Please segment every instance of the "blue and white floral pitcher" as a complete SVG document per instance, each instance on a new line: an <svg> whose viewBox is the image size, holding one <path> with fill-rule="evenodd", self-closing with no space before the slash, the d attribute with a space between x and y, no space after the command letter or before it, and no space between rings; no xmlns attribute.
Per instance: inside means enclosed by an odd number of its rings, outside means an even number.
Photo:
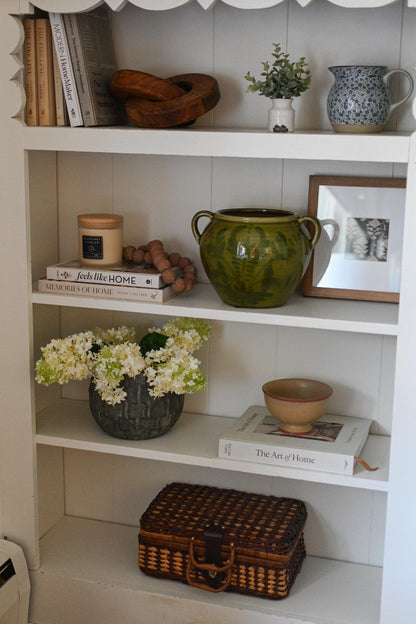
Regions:
<svg viewBox="0 0 416 624"><path fill-rule="evenodd" d="M397 69L387 72L387 66L377 66L350 65L352 66L333 66L328 69L335 75L335 81L328 95L327 110L330 123L336 132L353 132L368 133L381 132L393 111L410 97L414 85L412 77L406 70ZM406 96L396 102L392 103L389 91L389 83L392 76L399 73L404 75L408 79L409 85Z"/></svg>

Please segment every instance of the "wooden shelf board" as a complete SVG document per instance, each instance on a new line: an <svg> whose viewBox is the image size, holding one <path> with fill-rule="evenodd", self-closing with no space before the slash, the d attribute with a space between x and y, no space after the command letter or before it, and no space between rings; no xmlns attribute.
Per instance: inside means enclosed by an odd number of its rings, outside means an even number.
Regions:
<svg viewBox="0 0 416 624"><path fill-rule="evenodd" d="M308 328L385 335L397 335L398 325L398 304L373 302L351 301L305 297L298 295L293 296L286 305L276 308L235 308L222 302L210 284L198 284L191 292L180 295L164 303L154 303L63 295L34 292L32 298L33 303L51 305L142 313L151 313L156 315L195 316L210 320L219 320L270 325Z"/></svg>
<svg viewBox="0 0 416 624"><path fill-rule="evenodd" d="M342 161L408 163L410 133L338 134L331 131L298 131L291 133L277 135L262 129L198 128L178 129L146 129L127 127L101 127L85 128L53 127L46 128L36 127L22 127L24 149L29 150L41 150L87 152L217 157L298 159L305 160L338 160Z"/></svg>
<svg viewBox="0 0 416 624"><path fill-rule="evenodd" d="M230 418L184 413L174 427L164 436L150 440L138 441L121 440L106 435L92 419L87 401L63 399L38 413L36 442L40 444L133 457L256 474L380 491L388 491L389 454L390 438L383 436L370 436L363 451L362 455L371 466L379 466L379 471L369 472L357 464L353 476L242 461L218 458L218 440L231 424Z"/></svg>
<svg viewBox="0 0 416 624"><path fill-rule="evenodd" d="M66 516L41 539L41 568L31 573L32 592L31 621L58 621L62 624L89 624L93 621L103 624L113 624L117 621L126 624L147 624L151 621L168 621L172 624L190 624L198 613L198 624L210 624L221 621L230 624L250 624L255 620L257 624L363 624L378 624L382 569L378 568L311 557L307 557L288 597L283 600L275 601L245 596L235 593L214 594L187 586L179 582L151 578L141 572L137 564L137 540L138 528Z"/></svg>

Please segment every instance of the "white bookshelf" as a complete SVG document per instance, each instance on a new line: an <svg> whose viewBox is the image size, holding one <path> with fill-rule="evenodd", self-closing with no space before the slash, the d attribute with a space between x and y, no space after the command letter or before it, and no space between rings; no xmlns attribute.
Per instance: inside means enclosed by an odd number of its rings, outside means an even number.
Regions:
<svg viewBox="0 0 416 624"><path fill-rule="evenodd" d="M131 457L143 458L202 467L278 477L380 491L388 491L389 453L390 440L387 436L370 435L361 455L370 466L379 467L378 471L370 472L357 464L353 476L340 475L312 470L289 468L236 460L222 459L218 457L218 443L221 436L231 424L230 418L199 414L183 413L177 425L164 436L152 440L138 441L119 440L106 435L94 422L86 402L70 400L62 400L38 413L36 441L39 444Z"/></svg>
<svg viewBox="0 0 416 624"><path fill-rule="evenodd" d="M210 128L157 130L122 127L118 128L46 128L26 127L23 131L23 139L25 150L40 150L162 155L243 158L273 158L319 160L334 160L408 163L410 133L382 133L374 135L360 135L338 134L328 131L297 131L293 133L275 135L264 130L242 129Z"/></svg>
<svg viewBox="0 0 416 624"><path fill-rule="evenodd" d="M197 613L199 624L211 624L215 620L235 624L262 624L295 622L299 623L314 622L321 624L335 621L341 624L377 624L378 620L381 569L310 557L305 560L301 574L291 591L290 598L278 601L259 599L232 593L217 595L192 589L181 583L151 578L140 572L137 562L137 528L77 518L62 519L41 541L42 567L30 576L35 597L32 609L34 622L44 614L44 603L48 603L48 615L51 620L59 618L60 624L73 624L72 616L61 609L62 603L72 602L74 595L78 596L77 623L90 624L92 613L103 624L114 624L114 618L127 624L146 624L150 621L167 621L171 624L180 624L185 621L189 612ZM322 611L322 596L325 596L325 609ZM51 595L60 596L59 600L51 599ZM97 606L91 609L91 602Z"/></svg>
<svg viewBox="0 0 416 624"><path fill-rule="evenodd" d="M176 297L162 304L121 300L109 300L95 298L34 292L32 297L33 303L58 306L83 307L159 315L196 316L206 319L258 324L308 328L396 336L398 327L398 304L367 302L328 300L294 295L288 303L280 308L251 309L245 308L234 308L222 302L210 284L197 284L191 292Z"/></svg>
<svg viewBox="0 0 416 624"><path fill-rule="evenodd" d="M416 229L416 126L409 103L402 107L387 131L376 135L337 135L331 131L325 115L325 96L330 84L328 64L369 62L414 70L415 0L223 0L106 0L113 13L117 51L124 67L140 62L143 70L166 75L189 70L219 75L222 99L208 116L188 129L146 130L135 128L26 128L23 123L20 16L33 10L30 0L0 0L0 97L2 242L0 250L2 265L14 269L2 272L2 429L7 435L0 436L0 533L23 545L33 579L30 621L37 624L115 624L146 624L155 621L183 624L222 622L242 624L415 624L416 604L413 590L415 502L411 465L416 428L412 394L416 349L413 233ZM306 213L309 174L408 177L400 305L295 296L285 306L273 309L238 309L223 304L210 284L204 284L161 305L39 293L35 285L46 265L76 256L75 214L90 211L123 212L129 233L142 242L159 237L199 261L189 222L195 212L247 205L275 206ZM308 556L287 600L274 602L230 593L216 596L176 583L151 579L138 572L137 541L139 513L166 482L179 479L297 497L306 501L309 515L305 533ZM213 324L213 337L201 357L209 379L207 393L190 399L188 410L169 433L160 439L136 442L117 440L102 433L89 414L85 384L40 389L33 381L33 361L50 338L97 325L138 324L142 329L172 316L202 317ZM381 468L372 474L357 466L352 476L218 459L217 440L230 421L251 404L261 404L261 382L278 376L298 374L324 377L334 388L334 413L371 417L375 422L364 451L366 461ZM298 131L276 135L260 127L268 112L263 99L245 93L244 73L267 55L270 42L279 38L294 52L313 57L315 82L297 106ZM67 11L90 10L93 0L38 0L37 5L44 10Z"/></svg>

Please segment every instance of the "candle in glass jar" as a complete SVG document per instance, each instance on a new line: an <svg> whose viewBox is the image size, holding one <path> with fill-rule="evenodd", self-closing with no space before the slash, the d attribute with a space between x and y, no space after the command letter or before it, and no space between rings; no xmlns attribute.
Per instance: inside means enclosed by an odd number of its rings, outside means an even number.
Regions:
<svg viewBox="0 0 416 624"><path fill-rule="evenodd" d="M78 215L78 231L79 251L80 261L82 265L89 266L119 266L122 261L122 249L123 217L119 215L98 213L96 214L88 214Z"/></svg>

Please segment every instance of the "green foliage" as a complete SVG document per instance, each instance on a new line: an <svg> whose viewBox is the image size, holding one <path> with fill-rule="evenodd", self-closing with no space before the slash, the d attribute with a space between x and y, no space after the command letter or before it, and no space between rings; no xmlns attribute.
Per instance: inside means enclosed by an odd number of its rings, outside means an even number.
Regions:
<svg viewBox="0 0 416 624"><path fill-rule="evenodd" d="M263 68L263 72L261 72L262 80L258 80L248 72L244 78L250 83L247 88L247 92L257 92L262 95L272 99L282 98L287 99L296 97L309 88L311 80L311 74L304 56L296 62L289 62L289 54L282 52L280 44L273 43L274 51L272 54L274 60L271 64L267 61L262 63Z"/></svg>
<svg viewBox="0 0 416 624"><path fill-rule="evenodd" d="M169 337L157 332L150 332L145 335L141 340L139 344L140 349L142 356L146 356L148 352L154 350L158 350L165 347L165 346Z"/></svg>

